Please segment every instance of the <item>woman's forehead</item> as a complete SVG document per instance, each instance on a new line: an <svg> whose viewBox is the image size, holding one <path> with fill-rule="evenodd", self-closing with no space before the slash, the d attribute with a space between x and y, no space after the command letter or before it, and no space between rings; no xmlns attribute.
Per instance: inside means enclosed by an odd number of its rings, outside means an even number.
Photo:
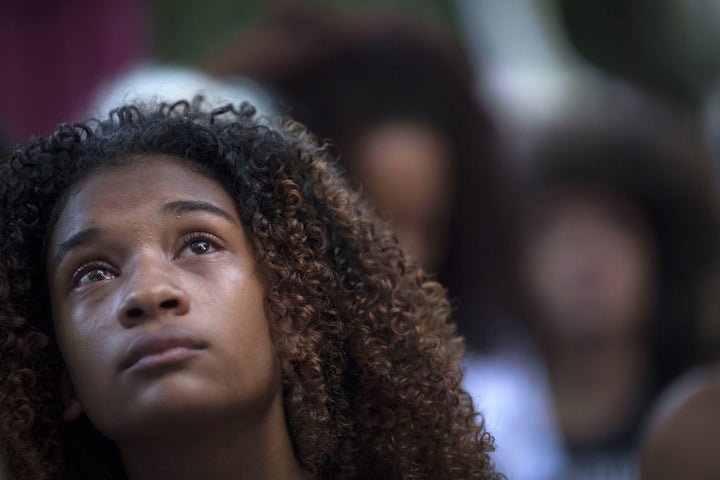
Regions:
<svg viewBox="0 0 720 480"><path fill-rule="evenodd" d="M165 155L139 156L121 165L97 170L91 173L70 190L60 212L51 237L51 245L61 238L72 234L72 230L86 229L95 225L113 221L115 217L131 218L145 206L156 209L163 205L171 205L175 202L201 202L216 206L236 218L235 203L218 181L192 168L185 160Z"/></svg>

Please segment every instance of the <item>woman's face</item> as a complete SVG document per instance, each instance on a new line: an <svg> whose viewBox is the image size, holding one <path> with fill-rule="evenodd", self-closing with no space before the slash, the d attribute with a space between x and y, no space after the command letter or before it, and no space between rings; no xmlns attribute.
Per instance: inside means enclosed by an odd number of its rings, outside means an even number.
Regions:
<svg viewBox="0 0 720 480"><path fill-rule="evenodd" d="M435 272L441 267L446 253L448 238L450 212L452 208L452 167L450 147L438 131L427 125L398 120L382 123L365 133L359 142L355 152L356 171L362 186L376 205L380 214L391 220L400 244L406 253L428 271Z"/></svg>
<svg viewBox="0 0 720 480"><path fill-rule="evenodd" d="M134 159L129 165L96 171L72 190L51 236L48 258L48 277L57 339L74 391L66 417L76 417L82 410L102 433L119 442L141 434L147 439L156 431L172 431L186 422L202 423L211 418L260 418L269 405L280 398L280 372L265 310L263 281L232 199L216 181L190 169L180 160L166 156L150 156Z"/></svg>
<svg viewBox="0 0 720 480"><path fill-rule="evenodd" d="M539 311L540 330L553 341L576 343L628 339L644 335L656 301L656 280L657 269L654 242L641 216L619 199L607 194L569 190L553 194L538 206L539 214L526 244L524 268L525 279Z"/></svg>

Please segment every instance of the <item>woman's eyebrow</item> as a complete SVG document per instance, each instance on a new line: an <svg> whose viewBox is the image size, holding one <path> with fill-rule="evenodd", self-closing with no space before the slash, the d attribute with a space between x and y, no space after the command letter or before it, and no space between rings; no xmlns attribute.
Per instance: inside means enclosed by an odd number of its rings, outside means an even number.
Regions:
<svg viewBox="0 0 720 480"><path fill-rule="evenodd" d="M231 214L219 207L207 202L190 200L181 200L167 203L163 205L160 209L163 214L174 215L182 215L187 213L200 212L204 212L212 214L222 218L237 226L237 222ZM51 264L51 271L55 272L62 261L71 251L79 247L88 243L99 236L100 232L98 228L90 228L78 232L74 234L67 240L60 244Z"/></svg>
<svg viewBox="0 0 720 480"><path fill-rule="evenodd" d="M225 210L210 203L202 201L190 200L180 200L163 204L160 209L161 213L166 214L179 216L187 213L202 212L209 213L223 218L233 224L237 225L235 218Z"/></svg>
<svg viewBox="0 0 720 480"><path fill-rule="evenodd" d="M57 252L53 259L51 266L51 271L55 272L62 261L71 251L83 245L88 243L99 236L100 231L96 228L90 228L83 230L76 233L59 245Z"/></svg>

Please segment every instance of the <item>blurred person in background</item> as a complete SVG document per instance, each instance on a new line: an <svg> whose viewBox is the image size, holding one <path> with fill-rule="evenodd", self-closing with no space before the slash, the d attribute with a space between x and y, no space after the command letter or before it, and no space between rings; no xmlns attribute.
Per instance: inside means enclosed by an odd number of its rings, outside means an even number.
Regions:
<svg viewBox="0 0 720 480"><path fill-rule="evenodd" d="M683 138L679 123L672 129L650 119L608 110L606 116L561 126L548 132L533 154L535 163L527 173L527 222L519 269L530 300L526 315L536 338L550 395L547 416L554 417L565 448L565 464L558 478L578 480L586 478L636 478L635 446L640 425L655 395L667 382L701 359L703 352L697 333L701 328L703 286L715 272L720 231L715 186L701 149ZM503 439L498 435L498 446L503 449Z"/></svg>
<svg viewBox="0 0 720 480"><path fill-rule="evenodd" d="M449 288L450 296L458 300L457 322L473 347L486 350L496 340L505 322L497 320L515 290L507 264L512 255L515 216L512 196L491 119L473 94L473 75L461 50L448 33L401 10L377 9L335 9L328 7L310 7L292 4L277 8L206 61L206 71L223 79L238 76L253 78L276 95L279 107L336 145L342 165L355 185L361 185L381 215L391 221L404 251Z"/></svg>

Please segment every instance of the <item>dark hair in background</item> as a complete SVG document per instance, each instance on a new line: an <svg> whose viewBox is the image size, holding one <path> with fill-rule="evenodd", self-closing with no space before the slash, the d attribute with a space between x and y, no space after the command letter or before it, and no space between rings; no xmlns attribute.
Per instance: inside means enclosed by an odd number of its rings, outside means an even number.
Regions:
<svg viewBox="0 0 720 480"><path fill-rule="evenodd" d="M4 131L0 130L0 157L3 161L9 157L11 153L11 142L8 136L6 136Z"/></svg>
<svg viewBox="0 0 720 480"><path fill-rule="evenodd" d="M4 446L1 439L0 441L0 480L9 480L12 478L7 471L7 461L5 455L6 448ZM0 134L0 163L5 163L10 155L10 150L9 143L1 131ZM2 364L3 359L2 350L0 350L0 365ZM4 437L0 429L0 439ZM0 371L2 371L0 366Z"/></svg>
<svg viewBox="0 0 720 480"><path fill-rule="evenodd" d="M708 346L699 334L702 311L702 288L711 275L717 274L720 233L720 214L717 192L709 159L700 142L678 124L673 128L664 122L641 121L635 116L624 118L611 114L602 120L584 121L549 132L534 152L533 164L526 176L530 207L545 195L567 188L588 192L609 193L635 210L650 230L658 261L658 290L655 316L652 320L652 349L655 388L661 386L690 366L708 357Z"/></svg>
<svg viewBox="0 0 720 480"><path fill-rule="evenodd" d="M0 243L3 253L0 270L0 442L18 479L81 479L124 478L116 447L86 420L63 424L56 389L64 365L55 343L45 275L45 242L68 189L94 170L132 162L134 156L162 154L177 156L218 181L236 201L237 209L268 285L266 302L273 315L271 325L282 367L284 403L291 437L301 465L318 478L348 479L357 478L497 478L490 463L491 438L477 422L470 397L460 388L459 360L464 346L448 319L450 309L442 288L406 261L386 224L380 223L353 193L349 193L327 155L297 123L275 126L254 117L254 109L245 103L238 111L228 106L206 114L198 100L148 109L133 106L115 110L108 120L61 126L52 137L33 139L0 165Z"/></svg>
<svg viewBox="0 0 720 480"><path fill-rule="evenodd" d="M277 11L259 23L254 30L241 35L206 63L206 69L212 74L223 77L241 75L254 78L275 92L291 115L337 145L343 167L353 176L356 172L355 145L368 129L386 120L418 122L436 130L449 144L454 188L447 255L438 274L441 282L449 288L450 296L459 300L458 324L472 345L483 346L488 339L489 322L495 317L490 311L503 310L512 304L514 274L507 266L513 256L516 213L508 176L491 119L476 97L472 69L457 43L447 33L420 21L405 11L383 10L334 10L293 6Z"/></svg>

